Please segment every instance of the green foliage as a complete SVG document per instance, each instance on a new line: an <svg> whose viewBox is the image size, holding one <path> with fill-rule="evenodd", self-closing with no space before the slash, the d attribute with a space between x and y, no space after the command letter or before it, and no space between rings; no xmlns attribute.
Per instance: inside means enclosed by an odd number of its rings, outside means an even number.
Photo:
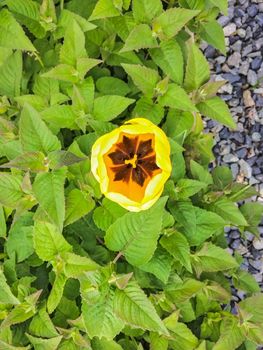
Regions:
<svg viewBox="0 0 263 350"><path fill-rule="evenodd" d="M207 167L213 159L213 136L203 132L202 116L211 118L231 128L236 126L226 104L215 94L225 82L211 82L209 64L199 47L202 39L222 52L226 52L223 30L216 20L218 13L227 14L227 0L88 0L2 0L0 4L0 284L0 349L73 350L144 350L255 350L263 341L263 303L259 285L250 273L240 267L241 257L229 255L223 229L228 226L259 236L258 225L262 216L262 205L247 200L258 194L252 186L233 182L231 171L226 167L217 167L210 172ZM172 173L159 200L149 209L139 212L129 212L117 204L103 197L91 172L90 157L92 147L97 138L121 125L132 117L143 117L160 126L167 135L171 146ZM246 293L246 299L236 304L237 313L231 313L232 304L230 282L237 289Z"/></svg>

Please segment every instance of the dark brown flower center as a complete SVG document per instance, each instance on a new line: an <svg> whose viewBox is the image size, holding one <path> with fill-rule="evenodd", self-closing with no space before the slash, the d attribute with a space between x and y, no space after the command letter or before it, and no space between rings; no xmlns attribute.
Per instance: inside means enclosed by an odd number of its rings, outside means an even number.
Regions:
<svg viewBox="0 0 263 350"><path fill-rule="evenodd" d="M142 140L140 141L138 136L132 138L125 135L123 135L122 141L116 144L114 152L109 153L108 156L111 160L114 166L110 168L114 173L114 181L122 181L128 183L131 179L135 182L142 187L148 177L153 177L154 171L160 169L156 163L156 155L154 151L152 143L153 139Z"/></svg>

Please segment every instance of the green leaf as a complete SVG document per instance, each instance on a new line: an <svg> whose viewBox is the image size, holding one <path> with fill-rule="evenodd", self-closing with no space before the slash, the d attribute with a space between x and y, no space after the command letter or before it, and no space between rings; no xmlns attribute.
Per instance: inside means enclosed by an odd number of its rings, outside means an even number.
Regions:
<svg viewBox="0 0 263 350"><path fill-rule="evenodd" d="M42 113L41 111L41 115L44 121L47 122L51 129L58 130L62 128L67 128L73 130L78 128L76 122L77 116L72 107L73 106L65 105L55 105L45 109Z"/></svg>
<svg viewBox="0 0 263 350"><path fill-rule="evenodd" d="M10 304L15 305L19 304L19 300L14 296L8 284L7 283L5 276L2 270L0 268L0 286L1 290L0 297L0 305L3 304Z"/></svg>
<svg viewBox="0 0 263 350"><path fill-rule="evenodd" d="M59 20L58 23L59 26L66 30L71 24L72 21L76 21L84 33L85 32L95 29L96 27L95 25L89 22L84 18L76 13L68 10L69 9L63 9L60 14Z"/></svg>
<svg viewBox="0 0 263 350"><path fill-rule="evenodd" d="M160 244L173 256L175 260L182 264L189 272L192 272L192 269L190 261L190 247L188 242L184 235L177 231L172 234L173 235L167 236L163 236L160 241Z"/></svg>
<svg viewBox="0 0 263 350"><path fill-rule="evenodd" d="M98 0L98 1L89 19L89 20L93 20L111 17L119 16L120 14L119 10L114 6L113 1L114 0Z"/></svg>
<svg viewBox="0 0 263 350"><path fill-rule="evenodd" d="M56 224L60 231L62 231L64 219L65 219L65 209L64 186L66 172L65 168L60 168L62 169L51 171L53 172L38 174L35 179L33 186L33 191L36 198L39 203L41 210L43 210L45 215L51 223Z"/></svg>
<svg viewBox="0 0 263 350"><path fill-rule="evenodd" d="M38 151L47 154L50 152L60 149L61 147L60 143L56 136L50 131L46 125L42 120L40 115L34 108L27 104L23 109L21 115L19 123L19 129L20 139L24 152L33 152Z"/></svg>
<svg viewBox="0 0 263 350"><path fill-rule="evenodd" d="M6 206L12 208L16 208L18 201L22 198L23 194L21 187L22 180L19 176L8 174L10 173L0 173L0 203L4 206Z"/></svg>
<svg viewBox="0 0 263 350"><path fill-rule="evenodd" d="M209 65L206 59L201 51L195 44L191 44L188 48L188 55L186 71L185 76L184 85L187 91L191 91L196 90L210 79L210 70Z"/></svg>
<svg viewBox="0 0 263 350"><path fill-rule="evenodd" d="M226 166L218 166L212 171L212 175L214 183L218 190L223 190L233 182L233 177L231 169L230 169Z"/></svg>
<svg viewBox="0 0 263 350"><path fill-rule="evenodd" d="M123 348L117 343L113 340L102 339L94 338L92 341L92 349L95 350L105 350L103 349L112 350L123 350Z"/></svg>
<svg viewBox="0 0 263 350"><path fill-rule="evenodd" d="M164 116L164 108L158 104L153 102L152 99L145 96L144 95L141 99L137 100L136 106L135 107L132 113L133 113L133 117L142 117L147 119L151 121L155 124L158 125L162 120Z"/></svg>
<svg viewBox="0 0 263 350"><path fill-rule="evenodd" d="M148 262L152 257L157 246L157 242L162 225L163 209L168 198L163 197L153 206L149 209L138 213L134 213L130 212L119 218L114 222L106 232L105 241L106 245L110 250L123 252L122 253L129 263L135 266L139 266Z"/></svg>
<svg viewBox="0 0 263 350"><path fill-rule="evenodd" d="M157 83L160 79L159 75L157 71L147 67L141 65L123 64L122 65L122 66L126 72L132 79L135 85L145 94L152 95L156 86Z"/></svg>
<svg viewBox="0 0 263 350"><path fill-rule="evenodd" d="M82 217L86 215L93 209L95 204L91 196L85 194L85 193L78 189L73 189L66 197L66 206L65 219L64 226L66 226L76 221Z"/></svg>
<svg viewBox="0 0 263 350"><path fill-rule="evenodd" d="M65 166L68 166L76 164L87 160L87 157L80 157L73 153L68 151L58 150L59 151L55 151L48 154L48 164L51 169L56 170Z"/></svg>
<svg viewBox="0 0 263 350"><path fill-rule="evenodd" d="M246 203L240 207L240 210L246 220L248 224L249 225L245 227L245 230L259 236L259 234L258 227L261 221L263 212L263 205L259 203L253 202L249 203Z"/></svg>
<svg viewBox="0 0 263 350"><path fill-rule="evenodd" d="M211 45L218 49L224 54L226 54L226 51L225 38L223 30L221 26L216 20L214 20L201 24L201 38Z"/></svg>
<svg viewBox="0 0 263 350"><path fill-rule="evenodd" d="M136 22L146 23L151 24L152 19L156 17L161 14L163 9L161 0L153 0L149 2L148 0L133 0L132 8L133 12L133 16Z"/></svg>
<svg viewBox="0 0 263 350"><path fill-rule="evenodd" d="M165 292L168 296L176 305L182 303L183 303L190 299L200 291L203 289L204 285L205 284L197 280L189 278L185 280L182 284L176 285L173 284L168 286L165 290Z"/></svg>
<svg viewBox="0 0 263 350"><path fill-rule="evenodd" d="M220 88L226 84L228 82L225 80L221 80L219 81L210 81L205 84L201 87L199 91L201 99L207 100L208 99L215 96Z"/></svg>
<svg viewBox="0 0 263 350"><path fill-rule="evenodd" d="M174 40L170 40L166 41L162 41L159 48L154 49L150 49L150 53L151 57L156 64L162 69L164 73L168 76L177 84L182 85L184 73L184 63L182 51L178 43Z"/></svg>
<svg viewBox="0 0 263 350"><path fill-rule="evenodd" d="M209 99L198 104L197 107L199 109L200 113L207 117L208 117L217 121L233 129L237 128L236 127L236 123L235 123L231 114L228 107L224 101L218 97L214 97L210 99Z"/></svg>
<svg viewBox="0 0 263 350"><path fill-rule="evenodd" d="M96 82L96 86L99 92L105 95L113 95L126 96L130 91L130 89L128 85L120 79L113 77L100 77Z"/></svg>
<svg viewBox="0 0 263 350"><path fill-rule="evenodd" d="M238 305L240 309L251 315L250 320L252 322L262 324L263 322L263 294L257 294L255 295L247 298L240 302Z"/></svg>
<svg viewBox="0 0 263 350"><path fill-rule="evenodd" d="M142 328L142 329L156 332L160 334L169 335L167 330L162 322L153 306L144 293L139 287L135 281L130 281L124 290L117 290L115 294L114 303L114 311L118 316L121 320L128 324L131 324L136 327Z"/></svg>
<svg viewBox="0 0 263 350"><path fill-rule="evenodd" d="M191 10L180 8L171 8L162 13L162 14L153 21L153 31L161 38L169 39L175 36L191 19L199 13L199 11Z"/></svg>
<svg viewBox="0 0 263 350"><path fill-rule="evenodd" d="M96 208L94 211L93 215L93 219L97 227L103 231L105 231L120 217L127 213L127 210L123 208L119 205L116 203L111 201L106 198L104 198L101 206Z"/></svg>
<svg viewBox="0 0 263 350"><path fill-rule="evenodd" d="M40 338L34 337L28 334L26 334L30 342L34 347L35 350L56 350L58 346L62 339L62 336L58 336L53 338L47 339Z"/></svg>
<svg viewBox="0 0 263 350"><path fill-rule="evenodd" d="M179 86L175 84L170 84L169 83L167 92L162 96L159 99L159 103L163 106L165 106L185 111L197 111L189 96L187 94L185 90Z"/></svg>
<svg viewBox="0 0 263 350"><path fill-rule="evenodd" d="M157 333L150 332L150 350L167 350L168 348L168 340L162 337Z"/></svg>
<svg viewBox="0 0 263 350"><path fill-rule="evenodd" d="M213 184L213 180L211 174L202 166L198 163L193 160L191 160L190 163L190 167L192 176L196 179L208 185L209 185Z"/></svg>
<svg viewBox="0 0 263 350"><path fill-rule="evenodd" d="M186 325L173 319L173 313L172 315L165 319L164 322L167 328L171 331L174 338L170 343L171 348L175 350L194 350L198 345L198 340L191 331Z"/></svg>
<svg viewBox="0 0 263 350"><path fill-rule="evenodd" d="M206 187L206 184L203 182L195 180L189 179L180 179L177 183L176 189L179 199L186 199L194 195L199 192Z"/></svg>
<svg viewBox="0 0 263 350"><path fill-rule="evenodd" d="M158 44L156 40L153 36L152 32L149 26L145 24L140 24L133 28L133 29L126 40L124 45L120 52L137 51L141 49L157 47L159 45Z"/></svg>
<svg viewBox="0 0 263 350"><path fill-rule="evenodd" d="M46 222L36 221L34 228L34 237L33 235L34 242L34 246L37 254L42 260L46 261L50 261L54 260L56 256L65 252L69 252L73 249L65 239L62 234L58 231L57 227L51 224Z"/></svg>
<svg viewBox="0 0 263 350"><path fill-rule="evenodd" d="M53 311L54 311L60 302L63 295L64 288L66 283L67 279L63 273L60 273L56 275L54 283L52 287L51 293L49 294L47 302L47 309L50 315Z"/></svg>
<svg viewBox="0 0 263 350"><path fill-rule="evenodd" d="M0 205L0 236L1 238L5 238L6 236L7 227L6 226L6 221L4 209L2 205Z"/></svg>
<svg viewBox="0 0 263 350"><path fill-rule="evenodd" d="M225 198L219 200L212 205L210 206L211 210L212 210L219 215L224 219L226 224L230 224L238 226L248 226L248 224L245 218L242 214L237 205L233 202L229 201Z"/></svg>
<svg viewBox="0 0 263 350"><path fill-rule="evenodd" d="M55 79L64 81L72 83L76 83L78 82L80 78L79 73L75 68L70 65L66 64L60 64L58 65L47 72L41 75L42 77L47 78Z"/></svg>
<svg viewBox="0 0 263 350"><path fill-rule="evenodd" d="M253 293L260 292L260 288L253 275L252 275L248 272L244 270L240 270L232 277L233 279L233 283L235 287L236 288L241 290L247 292Z"/></svg>
<svg viewBox="0 0 263 350"><path fill-rule="evenodd" d="M22 28L7 9L1 9L0 14L0 46L13 49L29 51L36 51L34 46L25 34Z"/></svg>
<svg viewBox="0 0 263 350"><path fill-rule="evenodd" d="M15 252L16 258L18 263L26 259L34 253L33 240L33 222L31 213L27 213L22 216L14 223L9 232L8 237L6 244L6 250L10 258Z"/></svg>
<svg viewBox="0 0 263 350"><path fill-rule="evenodd" d="M47 312L46 313L46 308L44 304L44 307L41 307L36 315L35 315L30 323L29 327L29 331L31 335L39 337L49 338L56 337L58 334Z"/></svg>
<svg viewBox="0 0 263 350"><path fill-rule="evenodd" d="M219 2L216 0L209 0L210 3L214 6L218 7L225 16L227 16L228 12L228 0L222 0Z"/></svg>
<svg viewBox="0 0 263 350"><path fill-rule="evenodd" d="M26 152L7 163L4 164L0 166L0 168L14 168L26 171L31 170L29 171L36 172L42 172L47 170L47 168L45 164L45 155L41 152Z"/></svg>
<svg viewBox="0 0 263 350"><path fill-rule="evenodd" d="M203 245L201 249L192 256L192 262L194 267L200 271L206 272L210 272L225 271L234 268L238 267L236 260L225 250L208 242Z"/></svg>
<svg viewBox="0 0 263 350"><path fill-rule="evenodd" d="M159 279L165 284L168 282L168 279L171 272L172 260L172 258L166 253L164 249L160 248L157 248L151 260L147 262L147 263L140 266L140 269L146 272L151 273L157 277Z"/></svg>
<svg viewBox="0 0 263 350"><path fill-rule="evenodd" d="M72 20L66 31L63 44L60 51L60 63L69 65L74 66L76 66L77 60L78 59L87 55L85 48L85 37L83 32L78 24L75 20Z"/></svg>
<svg viewBox="0 0 263 350"><path fill-rule="evenodd" d="M245 337L238 322L237 318L232 317L230 318L225 318L222 322L220 328L220 335L219 340L218 340L213 348L213 350L232 350L236 349L244 342L245 338Z"/></svg>
<svg viewBox="0 0 263 350"><path fill-rule="evenodd" d="M92 304L87 302L84 299L82 306L82 310L85 323L89 337L92 338L95 336L101 339L104 337L110 340L114 338L121 331L124 326L123 322L115 314L113 308L114 297L115 295L113 290L108 287L105 291L96 302Z"/></svg>
<svg viewBox="0 0 263 350"><path fill-rule="evenodd" d="M135 102L133 101L135 100L124 97L115 95L107 95L96 98L94 101L94 107L93 114L95 118L95 119L103 121L110 121L115 118L123 112L127 107L133 103Z"/></svg>
<svg viewBox="0 0 263 350"><path fill-rule="evenodd" d="M45 36L46 32L45 27L42 25L40 17L40 8L39 4L31 0L6 0L5 2L11 12L14 13L19 22L26 26L31 33L38 38L42 38Z"/></svg>
<svg viewBox="0 0 263 350"><path fill-rule="evenodd" d="M22 75L22 56L21 52L17 51L7 58L4 63L0 66L0 95L5 95L9 97L14 97L19 95L20 94L20 90Z"/></svg>

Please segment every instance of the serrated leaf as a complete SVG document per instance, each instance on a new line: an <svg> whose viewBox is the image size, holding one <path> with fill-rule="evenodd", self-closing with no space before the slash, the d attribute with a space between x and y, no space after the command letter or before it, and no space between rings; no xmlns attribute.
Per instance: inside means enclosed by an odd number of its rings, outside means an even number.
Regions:
<svg viewBox="0 0 263 350"><path fill-rule="evenodd" d="M171 8L162 13L162 14L153 21L153 30L156 34L162 38L169 39L176 35L191 19L199 13L199 11L185 9L183 8Z"/></svg>
<svg viewBox="0 0 263 350"><path fill-rule="evenodd" d="M5 276L2 270L0 268L0 287L1 291L0 296L0 305L3 304L10 304L15 305L19 304L19 300L14 296L8 284L7 283Z"/></svg>
<svg viewBox="0 0 263 350"><path fill-rule="evenodd" d="M163 9L161 0L154 0L150 1L146 0L133 0L132 7L134 19L137 21L135 22L147 23L151 24L152 19L156 17L161 14Z"/></svg>
<svg viewBox="0 0 263 350"><path fill-rule="evenodd" d="M41 152L26 152L7 163L4 164L0 166L0 168L14 168L26 171L30 170L33 172L42 172L47 170L46 166L45 165L45 155Z"/></svg>
<svg viewBox="0 0 263 350"><path fill-rule="evenodd" d="M225 250L219 247L207 242L201 249L193 255L192 263L194 267L201 271L208 272L226 271L230 269L238 267L236 260Z"/></svg>
<svg viewBox="0 0 263 350"><path fill-rule="evenodd" d="M188 242L184 235L177 231L172 234L173 235L167 236L163 236L160 241L160 244L173 256L175 260L182 264L189 272L192 272L192 269L190 261L190 247Z"/></svg>
<svg viewBox="0 0 263 350"><path fill-rule="evenodd" d="M113 340L101 339L94 338L92 341L92 349L95 350L105 350L103 349L112 350L123 350L123 348L118 343Z"/></svg>
<svg viewBox="0 0 263 350"><path fill-rule="evenodd" d="M217 121L233 129L237 128L236 127L236 123L235 123L231 114L228 107L225 102L218 97L214 97L209 99L198 104L197 107L199 109L200 113L207 117L208 117Z"/></svg>
<svg viewBox="0 0 263 350"><path fill-rule="evenodd" d="M212 210L219 215L224 219L226 224L230 224L238 226L248 226L248 224L245 218L242 214L238 207L235 203L229 201L225 198L224 198L215 202L211 207Z"/></svg>
<svg viewBox="0 0 263 350"><path fill-rule="evenodd" d="M22 75L22 56L21 52L17 51L18 52L15 52L10 56L5 61L0 67L0 93L1 95L5 95L9 97L14 97L19 95L20 94L20 90Z"/></svg>
<svg viewBox="0 0 263 350"><path fill-rule="evenodd" d="M89 22L84 18L76 13L71 11L68 10L70 9L63 9L60 14L58 25L62 27L66 30L71 24L72 21L76 21L82 30L84 32L86 32L95 29L96 27L95 25ZM57 39L60 36L56 34Z"/></svg>
<svg viewBox="0 0 263 350"><path fill-rule="evenodd" d="M170 343L172 349L177 350L193 350L197 347L198 343L198 339L196 337L187 326L186 324L180 322L176 322L172 320L171 321L173 322L168 322L169 318L164 320L164 322L167 327L172 333L172 336L175 338Z"/></svg>
<svg viewBox="0 0 263 350"><path fill-rule="evenodd" d="M205 285L200 281L193 279L190 278L185 280L182 284L174 285L168 285L166 289L165 288L165 292L168 296L176 305L182 303L183 303L190 299L200 291L202 290Z"/></svg>
<svg viewBox="0 0 263 350"><path fill-rule="evenodd" d="M167 92L162 96L159 99L159 101L160 105L165 106L176 109L186 111L197 111L196 107L194 105L184 89L179 86L175 84L170 84L169 83Z"/></svg>
<svg viewBox="0 0 263 350"><path fill-rule="evenodd" d="M45 122L47 122L51 129L54 130L52 129L58 130L62 128L67 128L73 130L78 128L76 123L77 115L74 111L72 106L68 105L55 105L45 109L42 113L41 111L41 116Z"/></svg>
<svg viewBox="0 0 263 350"><path fill-rule="evenodd" d="M64 219L65 219L65 209L64 186L66 172L65 168L61 168L61 169L46 173L39 174L37 175L33 184L33 191L36 198L39 203L40 207L44 212L49 221L53 224L57 225L60 231L62 231Z"/></svg>
<svg viewBox="0 0 263 350"><path fill-rule="evenodd" d="M123 252L122 253L129 263L135 266L139 266L148 262L152 257L157 246L157 240L159 236L162 224L163 209L168 198L164 197L149 209L138 213L134 213L130 212L119 218L110 226L105 235L105 241L106 245L110 250Z"/></svg>
<svg viewBox="0 0 263 350"><path fill-rule="evenodd" d="M58 255L67 252L71 252L72 248L68 242L65 239L62 234L58 231L57 227L51 224L46 222L36 221L34 228L34 245L36 252L41 259L45 261L51 261Z"/></svg>
<svg viewBox="0 0 263 350"><path fill-rule="evenodd" d="M124 97L115 95L107 95L96 98L94 101L94 105L93 114L95 118L95 119L103 121L110 121L115 118L123 112L127 107L133 103L135 102L133 101L135 100Z"/></svg>
<svg viewBox="0 0 263 350"><path fill-rule="evenodd" d="M46 313L46 309L45 304L44 306L40 308L37 314L35 315L30 323L29 327L29 331L31 335L39 337L49 338L56 337L58 334L47 312Z"/></svg>
<svg viewBox="0 0 263 350"><path fill-rule="evenodd" d="M13 49L29 51L36 51L34 46L25 34L22 28L15 19L10 12L6 9L1 9L0 14L0 46Z"/></svg>
<svg viewBox="0 0 263 350"><path fill-rule="evenodd" d="M120 217L127 213L127 210L122 207L116 203L111 201L106 198L104 198L102 202L102 206L98 207L94 210L93 217L93 219L97 227L103 231L105 231Z"/></svg>
<svg viewBox="0 0 263 350"><path fill-rule="evenodd" d="M62 258L65 264L64 269L64 273L67 278L78 278L82 273L97 270L100 266L92 260L90 258L77 255L70 252L65 252L67 253L63 253Z"/></svg>
<svg viewBox="0 0 263 350"><path fill-rule="evenodd" d="M30 342L34 347L35 350L56 350L58 346L62 339L62 336L58 336L53 338L47 339L34 337L28 334L26 334L26 335Z"/></svg>
<svg viewBox="0 0 263 350"><path fill-rule="evenodd" d="M85 37L83 32L78 24L75 20L72 20L69 26L66 30L63 45L61 48L60 53L60 63L70 65L75 67L78 59L87 55L86 53L85 46Z"/></svg>
<svg viewBox="0 0 263 350"><path fill-rule="evenodd" d="M158 44L155 38L153 37L152 32L149 26L145 24L140 24L133 28L133 29L129 34L129 35L126 40L124 45L120 52L137 51L141 49L157 47L159 45Z"/></svg>
<svg viewBox="0 0 263 350"><path fill-rule="evenodd" d="M245 338L245 336L243 332L242 331L237 319L233 317L229 318L226 318L222 321L220 329L220 334L221 332L219 339L214 346L213 349L218 350L233 350L238 348L243 342Z"/></svg>
<svg viewBox="0 0 263 350"><path fill-rule="evenodd" d="M162 69L165 74L171 78L177 84L181 85L183 81L184 71L184 63L182 51L178 43L174 40L170 40L166 41L162 41L159 48L154 49L150 49L150 54L154 62Z"/></svg>
<svg viewBox="0 0 263 350"><path fill-rule="evenodd" d="M126 72L132 79L135 85L145 94L152 95L157 84L157 83L160 79L159 75L157 71L141 65L126 64L122 64L122 66Z"/></svg>
<svg viewBox="0 0 263 350"><path fill-rule="evenodd" d="M247 313L251 315L250 321L256 323L262 324L263 322L263 294L261 293L248 297L242 301L238 304L241 309Z"/></svg>
<svg viewBox="0 0 263 350"><path fill-rule="evenodd" d="M228 0L222 0L219 2L216 0L209 0L210 3L215 6L219 8L224 15L227 16L228 12Z"/></svg>
<svg viewBox="0 0 263 350"><path fill-rule="evenodd" d="M248 272L244 270L239 270L233 277L233 283L235 287L236 288L243 291L253 293L260 292L260 288L253 275L252 275Z"/></svg>
<svg viewBox="0 0 263 350"><path fill-rule="evenodd" d="M245 230L255 234L255 235L259 235L258 227L261 221L263 213L263 205L259 203L253 202L250 203L246 203L240 207L240 210L246 220L248 224L249 225L245 227Z"/></svg>
<svg viewBox="0 0 263 350"><path fill-rule="evenodd" d="M228 82L225 80L221 80L219 81L210 81L203 85L199 90L200 94L202 99L206 100L210 98L215 96L220 88L226 84Z"/></svg>
<svg viewBox="0 0 263 350"><path fill-rule="evenodd" d="M201 165L193 160L192 161L191 159L190 164L191 173L194 178L199 180L208 185L209 185L213 184L213 180L211 174Z"/></svg>
<svg viewBox="0 0 263 350"><path fill-rule="evenodd" d="M100 93L104 94L105 95L113 95L126 96L130 91L130 89L128 85L123 81L122 80L115 77L100 77L96 82L96 86Z"/></svg>
<svg viewBox="0 0 263 350"><path fill-rule="evenodd" d="M93 209L95 205L94 201L91 196L87 195L84 194L81 190L77 189L73 189L66 197L66 206L65 219L64 226L66 226L76 221L82 217L86 215Z"/></svg>
<svg viewBox="0 0 263 350"><path fill-rule="evenodd" d="M122 329L124 325L122 321L116 316L113 309L113 305L115 294L112 289L107 289L100 297L96 303L92 304L88 303L83 299L82 310L85 323L89 337L93 338L95 336L101 339L104 337L110 340L114 338Z"/></svg>
<svg viewBox="0 0 263 350"><path fill-rule="evenodd" d="M73 66L66 64L60 64L58 65L47 72L41 75L42 77L47 78L55 79L59 80L73 83L77 83L78 82L80 78L79 73Z"/></svg>
<svg viewBox="0 0 263 350"><path fill-rule="evenodd" d="M177 194L180 200L181 199L185 199L190 197L194 195L206 187L206 184L203 182L195 180L189 179L180 179L177 183L176 189L178 193Z"/></svg>
<svg viewBox="0 0 263 350"><path fill-rule="evenodd" d="M27 258L34 253L33 240L33 222L31 213L27 213L23 215L14 223L9 231L8 238L6 244L6 250L10 258L14 254L16 254L16 258L18 263L23 261Z"/></svg>
<svg viewBox="0 0 263 350"><path fill-rule="evenodd" d="M56 308L60 302L63 295L64 288L67 280L66 276L62 273L60 273L56 275L52 288L47 300L47 309L49 314L51 314Z"/></svg>
<svg viewBox="0 0 263 350"><path fill-rule="evenodd" d="M156 332L160 334L169 335L168 332L153 306L144 293L139 287L135 281L130 281L124 290L117 290L115 294L114 303L114 311L122 321L133 326L152 331Z"/></svg>
<svg viewBox="0 0 263 350"><path fill-rule="evenodd" d="M95 59L87 57L77 58L77 70L79 74L81 80L83 80L84 79L86 74L93 68L104 61L96 59Z"/></svg>
<svg viewBox="0 0 263 350"><path fill-rule="evenodd" d="M150 335L150 350L167 350L168 348L168 340L163 337L159 337L161 336L157 333L151 332Z"/></svg>
<svg viewBox="0 0 263 350"><path fill-rule="evenodd" d="M226 54L226 50L225 39L224 33L222 27L216 20L214 20L201 24L201 30L200 34L202 39L206 41L209 44L213 46L224 54Z"/></svg>
<svg viewBox="0 0 263 350"><path fill-rule="evenodd" d="M40 114L32 107L28 104L26 104L23 109L21 115L19 123L19 130L20 140L24 151L29 152L33 152L38 151L47 154L50 152L60 149L61 147L60 143L56 136L50 131L46 125L42 120Z"/></svg>
<svg viewBox="0 0 263 350"><path fill-rule="evenodd" d="M8 174L10 173L0 173L0 203L4 206L6 206L12 208L16 208L18 201L22 198L23 194L21 187L22 181L22 180L19 176Z"/></svg>
<svg viewBox="0 0 263 350"><path fill-rule="evenodd" d="M165 284L167 283L169 276L171 272L172 260L171 256L166 253L164 249L160 248L157 248L151 260L147 262L147 263L140 266L140 269L154 275L159 279Z"/></svg>
<svg viewBox="0 0 263 350"><path fill-rule="evenodd" d="M93 20L105 18L118 16L120 15L120 11L114 6L113 0L98 0L94 9L89 19L89 20Z"/></svg>
<svg viewBox="0 0 263 350"><path fill-rule="evenodd" d="M200 49L194 44L193 44L188 47L188 56L185 76L184 85L187 91L191 91L196 90L210 79L210 70L209 65L206 59Z"/></svg>

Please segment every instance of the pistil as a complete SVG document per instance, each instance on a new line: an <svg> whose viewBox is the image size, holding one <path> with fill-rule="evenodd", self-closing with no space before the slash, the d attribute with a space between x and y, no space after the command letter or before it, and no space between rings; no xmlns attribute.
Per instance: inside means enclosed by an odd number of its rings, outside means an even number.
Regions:
<svg viewBox="0 0 263 350"><path fill-rule="evenodd" d="M125 160L125 163L126 165L131 164L134 170L137 166L137 160L138 158L136 153L132 159L129 159Z"/></svg>

